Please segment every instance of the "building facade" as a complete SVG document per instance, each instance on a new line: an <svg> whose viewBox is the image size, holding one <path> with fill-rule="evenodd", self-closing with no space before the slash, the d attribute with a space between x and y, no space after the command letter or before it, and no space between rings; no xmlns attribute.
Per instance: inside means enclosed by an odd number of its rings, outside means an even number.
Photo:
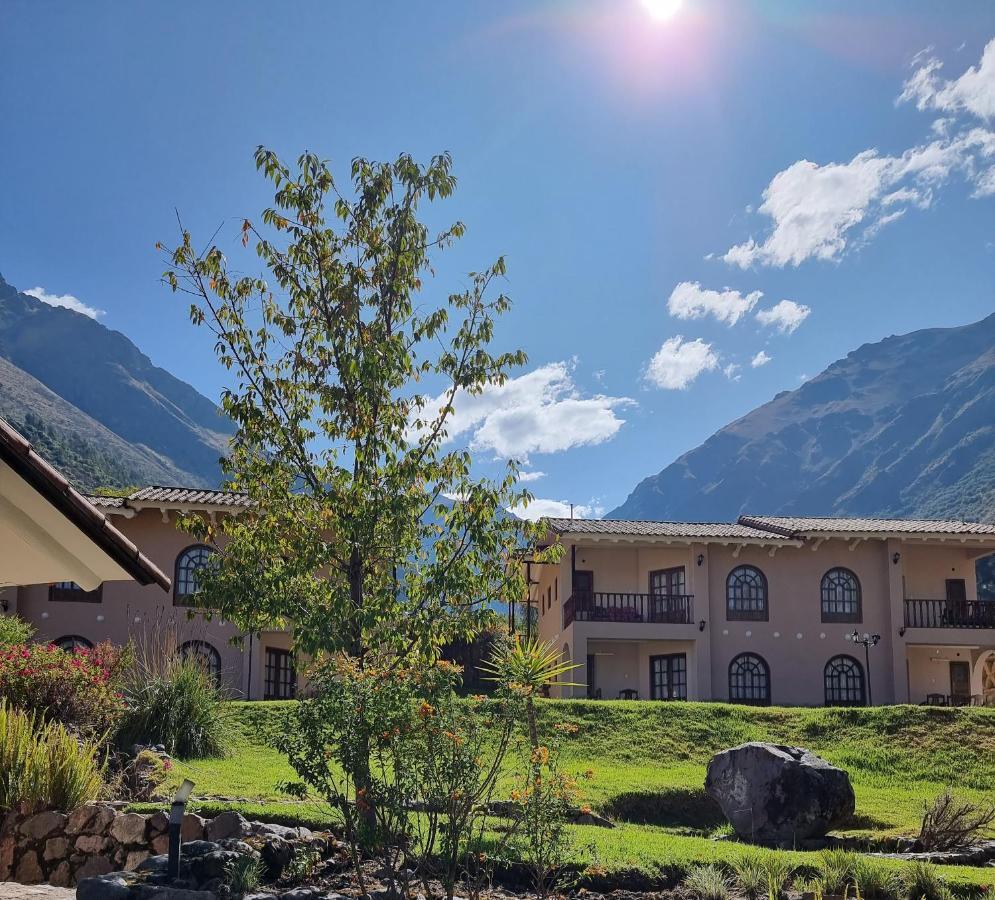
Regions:
<svg viewBox="0 0 995 900"><path fill-rule="evenodd" d="M212 550L178 528L177 518L194 512L217 521L244 511L250 503L245 495L240 493L154 486L141 489L125 498L90 497L86 498L159 568L173 576L169 592L156 585L144 586L133 581L106 581L88 592L73 582L46 583L8 589L4 594L7 612L19 615L35 627L38 639L66 646L91 646L106 639L118 644L132 641L138 653L159 654L173 652L196 656L234 696L246 699L288 699L296 695L298 679L291 653L291 635L278 630L249 637L218 617L209 617L190 605L190 596L196 592L196 573Z"/></svg>
<svg viewBox="0 0 995 900"><path fill-rule="evenodd" d="M743 516L734 524L713 524L547 519L547 540L564 547L558 564L533 565L529 603L538 611L538 631L544 640L553 641L578 668L555 694L566 697L712 700L775 705L852 705L903 703L968 704L995 703L995 603L977 599L975 560L995 552L995 526L974 523L865 519L816 519Z"/></svg>

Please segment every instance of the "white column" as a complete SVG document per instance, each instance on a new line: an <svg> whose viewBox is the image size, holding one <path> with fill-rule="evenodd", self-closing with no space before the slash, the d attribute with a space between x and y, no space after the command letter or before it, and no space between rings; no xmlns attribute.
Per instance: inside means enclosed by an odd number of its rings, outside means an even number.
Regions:
<svg viewBox="0 0 995 900"><path fill-rule="evenodd" d="M714 700L712 685L711 658L711 636L713 624L710 620L710 600L708 544L692 544L690 548L691 554L691 568L690 589L694 596L693 603L694 612L692 621L697 625L703 619L706 623L704 631L699 632L695 641L694 662L696 669L696 696L688 699L705 700ZM698 565L699 554L703 557L702 565Z"/></svg>
<svg viewBox="0 0 995 900"><path fill-rule="evenodd" d="M888 637L892 651L892 662L891 671L892 683L891 702L899 704L909 703L906 637L898 633L904 630L905 619L904 596L904 560L901 556L903 549L899 540L887 540L885 563L888 573L889 611L889 633ZM890 699L885 695L877 703L886 703ZM893 562L895 553L900 554L898 564Z"/></svg>

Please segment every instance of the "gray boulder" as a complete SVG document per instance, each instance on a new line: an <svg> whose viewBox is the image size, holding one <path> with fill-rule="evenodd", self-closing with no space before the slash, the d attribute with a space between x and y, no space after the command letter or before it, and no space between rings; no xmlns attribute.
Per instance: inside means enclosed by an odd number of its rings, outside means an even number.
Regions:
<svg viewBox="0 0 995 900"><path fill-rule="evenodd" d="M842 824L855 811L855 796L847 773L805 749L760 742L751 742L716 754L708 765L705 789L718 803L739 837L756 843L785 847L795 846L802 841L823 836L832 828Z"/></svg>

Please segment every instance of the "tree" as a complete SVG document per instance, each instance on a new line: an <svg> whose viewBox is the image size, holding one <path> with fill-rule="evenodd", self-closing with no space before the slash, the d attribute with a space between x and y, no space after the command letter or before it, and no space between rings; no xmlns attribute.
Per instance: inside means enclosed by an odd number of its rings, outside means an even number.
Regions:
<svg viewBox="0 0 995 900"><path fill-rule="evenodd" d="M224 521L225 543L200 576L199 605L215 611L247 633L292 626L297 649L346 652L362 664L370 653L398 662L432 655L443 641L474 636L492 603L525 595L520 567L507 564L513 549L534 538L534 528L504 511L531 498L518 487L515 461L496 482L473 476L469 452L445 447L455 402L501 384L526 358L522 351L493 354L488 350L496 318L510 307L508 297L492 290L505 271L503 259L469 278L469 288L435 301L431 256L454 243L465 231L459 222L434 236L418 217L420 204L448 197L456 187L449 155L436 156L424 167L405 154L392 163L353 160L350 189L341 192L327 164L311 153L301 156L293 173L272 151L259 147L255 165L276 188L274 206L263 211L260 224L242 222L242 246L252 241L272 280L237 274L216 244L199 253L185 229L163 277L174 291L192 295L191 320L213 330L218 359L235 376L221 403L237 428L224 468L233 488L247 492L254 505L252 513ZM198 519L190 525L206 541L216 537L212 523ZM425 392L425 382L443 391L437 397Z"/></svg>

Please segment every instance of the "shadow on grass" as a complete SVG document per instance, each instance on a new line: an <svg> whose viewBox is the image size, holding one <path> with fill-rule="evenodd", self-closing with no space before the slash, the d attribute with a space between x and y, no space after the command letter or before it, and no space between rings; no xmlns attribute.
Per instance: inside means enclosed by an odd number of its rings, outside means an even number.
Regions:
<svg viewBox="0 0 995 900"><path fill-rule="evenodd" d="M664 788L656 791L633 791L616 795L600 807L601 812L613 819L630 823L664 826L681 826L694 829L711 830L725 823L725 818L716 802L702 788Z"/></svg>
<svg viewBox="0 0 995 900"><path fill-rule="evenodd" d="M897 827L897 823L881 819L868 814L858 812L849 817L842 823L838 826L837 830L852 830L883 831Z"/></svg>

